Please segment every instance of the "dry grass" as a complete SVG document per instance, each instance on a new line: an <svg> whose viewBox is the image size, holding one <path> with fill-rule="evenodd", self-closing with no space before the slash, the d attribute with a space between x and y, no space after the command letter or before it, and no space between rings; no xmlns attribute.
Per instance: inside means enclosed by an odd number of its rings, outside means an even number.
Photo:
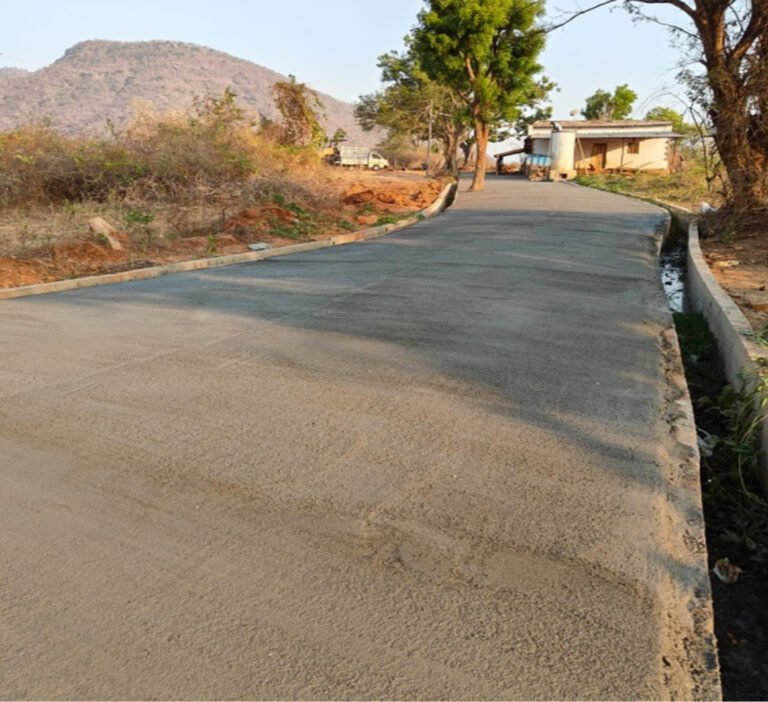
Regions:
<svg viewBox="0 0 768 702"><path fill-rule="evenodd" d="M720 180L709 175L707 170L695 154L691 154L679 171L664 175L640 173L630 174L605 174L581 176L576 179L579 183L613 192L630 195L641 198L662 201L696 210L703 201L715 207L721 206L724 200Z"/></svg>
<svg viewBox="0 0 768 702"><path fill-rule="evenodd" d="M89 218L99 215L130 235L160 244L164 240L216 231L228 217L244 207L277 200L310 209L331 209L339 193L328 184L316 149L282 146L249 115L243 112L226 93L223 98L200 101L185 113L158 115L146 109L124 130L107 139L97 140L64 136L44 125L33 125L0 134L0 255L21 254L85 232Z"/></svg>

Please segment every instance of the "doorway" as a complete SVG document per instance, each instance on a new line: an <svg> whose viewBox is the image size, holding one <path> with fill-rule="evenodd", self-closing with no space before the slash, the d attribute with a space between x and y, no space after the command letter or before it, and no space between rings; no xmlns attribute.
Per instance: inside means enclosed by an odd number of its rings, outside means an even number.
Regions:
<svg viewBox="0 0 768 702"><path fill-rule="evenodd" d="M606 168L607 158L607 143L593 143L590 162L591 168L598 172L602 171Z"/></svg>

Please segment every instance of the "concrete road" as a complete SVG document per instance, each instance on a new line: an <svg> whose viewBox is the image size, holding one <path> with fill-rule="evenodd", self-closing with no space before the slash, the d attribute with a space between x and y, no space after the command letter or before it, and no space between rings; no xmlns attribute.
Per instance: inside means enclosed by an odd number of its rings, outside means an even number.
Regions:
<svg viewBox="0 0 768 702"><path fill-rule="evenodd" d="M691 453L673 441L661 333L671 325L654 258L661 211L631 200L565 185L491 179L484 194L463 194L449 213L384 239L228 268L0 303L0 530L0 698L436 698L443 699L716 697L696 490L674 492Z"/></svg>

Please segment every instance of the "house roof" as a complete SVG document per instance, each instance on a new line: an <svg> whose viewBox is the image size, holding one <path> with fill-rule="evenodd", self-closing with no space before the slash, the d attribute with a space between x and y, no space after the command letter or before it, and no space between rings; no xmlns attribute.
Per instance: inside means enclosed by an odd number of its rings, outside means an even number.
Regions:
<svg viewBox="0 0 768 702"><path fill-rule="evenodd" d="M557 125L560 131L568 133L575 133L578 138L607 140L626 139L679 138L683 136L674 132L672 121L620 120L589 120L573 121L541 120L534 123L529 129L528 136L540 139L549 139L555 130L553 125Z"/></svg>
<svg viewBox="0 0 768 702"><path fill-rule="evenodd" d="M585 139L636 139L661 138L665 139L674 138L681 138L683 135L669 131L670 132L662 131L650 131L630 130L618 132L614 131L604 131L594 130L577 135L578 138ZM549 134L544 136L539 136L536 138L549 138Z"/></svg>
<svg viewBox="0 0 768 702"><path fill-rule="evenodd" d="M601 128L612 128L626 129L635 128L672 127L672 121L640 120L538 120L531 125L535 129L551 129L553 121L557 123L564 129L573 130L577 130Z"/></svg>

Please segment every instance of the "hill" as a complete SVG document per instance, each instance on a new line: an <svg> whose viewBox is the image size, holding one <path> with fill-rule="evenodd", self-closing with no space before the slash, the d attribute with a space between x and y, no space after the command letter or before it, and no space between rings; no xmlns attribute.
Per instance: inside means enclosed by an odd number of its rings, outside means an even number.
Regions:
<svg viewBox="0 0 768 702"><path fill-rule="evenodd" d="M23 69L17 68L8 67L6 68L0 68L0 82L23 76L29 73Z"/></svg>
<svg viewBox="0 0 768 702"><path fill-rule="evenodd" d="M129 119L137 102L150 103L160 112L188 108L194 97L210 95L219 96L228 86L234 90L241 105L272 119L277 117L270 86L287 77L272 70L222 52L188 43L165 41L128 42L89 40L75 45L53 64L33 72L10 68L0 68L0 130L10 129L20 124L48 118L56 129L69 133L103 133L108 120L119 127ZM324 125L330 134L340 127L347 132L351 144L373 145L379 138L374 134L363 132L354 120L352 105L319 92L325 113Z"/></svg>

